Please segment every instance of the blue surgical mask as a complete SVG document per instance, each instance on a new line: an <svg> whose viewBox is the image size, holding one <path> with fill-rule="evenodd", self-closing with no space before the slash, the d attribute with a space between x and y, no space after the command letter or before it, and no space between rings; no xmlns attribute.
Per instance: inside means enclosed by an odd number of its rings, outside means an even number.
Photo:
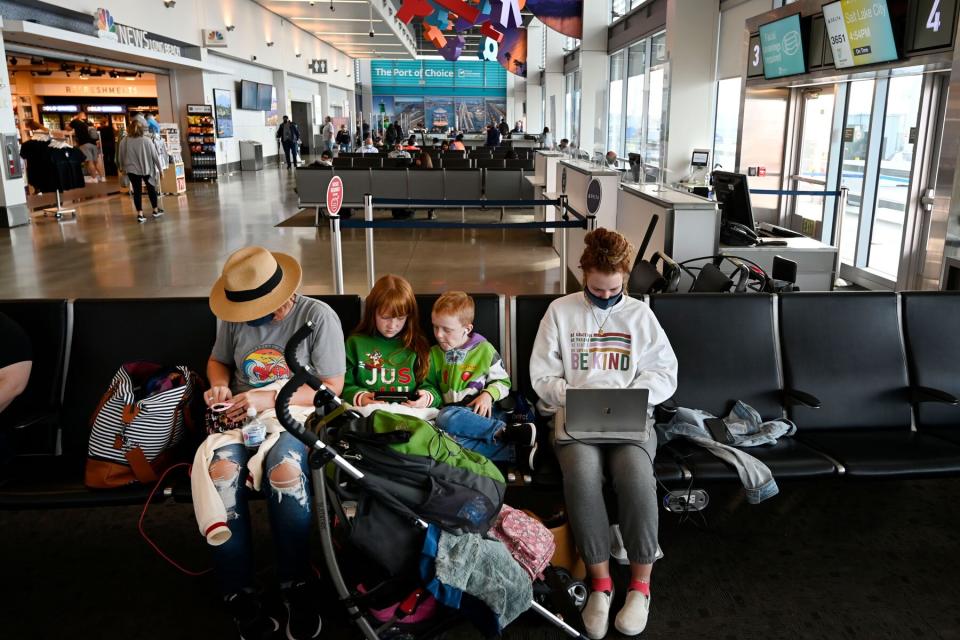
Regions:
<svg viewBox="0 0 960 640"><path fill-rule="evenodd" d="M586 287L584 287L584 292L588 299L593 305L602 310L606 310L615 305L622 299L623 295L622 291L614 296L605 299L599 297L594 294Z"/></svg>
<svg viewBox="0 0 960 640"><path fill-rule="evenodd" d="M258 319L246 322L247 325L253 327L258 327L263 326L270 323L274 318L274 312L267 315Z"/></svg>

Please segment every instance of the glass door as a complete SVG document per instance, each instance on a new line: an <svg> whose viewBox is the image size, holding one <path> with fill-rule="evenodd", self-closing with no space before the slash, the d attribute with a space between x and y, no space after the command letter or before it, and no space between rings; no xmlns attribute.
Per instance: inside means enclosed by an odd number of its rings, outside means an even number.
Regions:
<svg viewBox="0 0 960 640"><path fill-rule="evenodd" d="M843 133L840 185L849 189L846 208L841 217L839 239L842 278L870 288L895 288L900 280L906 230L913 227L913 219L917 214L917 190L912 187L916 166L915 155L920 129L919 121L924 92L924 75L917 74L886 79L856 81L850 84Z"/></svg>
<svg viewBox="0 0 960 640"><path fill-rule="evenodd" d="M833 86L826 86L803 92L797 160L795 164L796 170L790 177L790 188L803 191L823 191L826 184L831 146L831 137L835 99L835 90ZM824 209L824 196L795 196L793 208L794 226L813 236L819 236L818 228L822 225Z"/></svg>

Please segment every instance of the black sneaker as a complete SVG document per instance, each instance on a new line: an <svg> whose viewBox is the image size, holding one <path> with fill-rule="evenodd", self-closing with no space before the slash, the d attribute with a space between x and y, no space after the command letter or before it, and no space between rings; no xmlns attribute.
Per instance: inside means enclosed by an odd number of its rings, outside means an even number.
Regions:
<svg viewBox="0 0 960 640"><path fill-rule="evenodd" d="M141 213L140 212L137 216L137 219L138 223L142 223L146 221L146 217Z"/></svg>
<svg viewBox="0 0 960 640"><path fill-rule="evenodd" d="M264 613L260 600L255 593L242 591L223 598L225 603L236 624L241 640L266 640L272 637L279 629L279 624L276 619Z"/></svg>
<svg viewBox="0 0 960 640"><path fill-rule="evenodd" d="M163 209L162 208L158 208L153 211L153 214L152 214L154 218L157 218L161 216L165 213Z"/></svg>
<svg viewBox="0 0 960 640"><path fill-rule="evenodd" d="M318 604L321 599L313 584L307 581L302 581L282 589L284 601L288 614L286 629L286 639L291 640L305 640L320 637L322 623Z"/></svg>

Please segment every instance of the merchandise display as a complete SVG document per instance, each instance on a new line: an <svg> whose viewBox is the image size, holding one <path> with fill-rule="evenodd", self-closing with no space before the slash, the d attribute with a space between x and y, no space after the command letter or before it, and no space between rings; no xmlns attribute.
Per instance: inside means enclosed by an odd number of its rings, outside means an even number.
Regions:
<svg viewBox="0 0 960 640"><path fill-rule="evenodd" d="M190 151L192 169L191 174L192 179L217 179L217 170L215 148L215 125L212 105L187 105L187 141Z"/></svg>

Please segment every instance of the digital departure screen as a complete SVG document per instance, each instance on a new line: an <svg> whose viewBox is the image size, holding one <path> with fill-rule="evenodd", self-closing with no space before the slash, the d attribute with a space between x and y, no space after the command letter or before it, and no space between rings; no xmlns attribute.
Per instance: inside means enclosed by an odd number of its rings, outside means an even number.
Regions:
<svg viewBox="0 0 960 640"><path fill-rule="evenodd" d="M953 44L954 30L957 19L957 10L958 0L911 0L907 29L907 53L948 47Z"/></svg>
<svg viewBox="0 0 960 640"><path fill-rule="evenodd" d="M795 14L780 20L760 26L759 30L764 72L765 78L770 79L805 73L806 69L804 48L799 14Z"/></svg>
<svg viewBox="0 0 960 640"><path fill-rule="evenodd" d="M885 0L839 0L822 7L835 67L839 69L869 64L893 61L899 58L888 8Z"/></svg>

